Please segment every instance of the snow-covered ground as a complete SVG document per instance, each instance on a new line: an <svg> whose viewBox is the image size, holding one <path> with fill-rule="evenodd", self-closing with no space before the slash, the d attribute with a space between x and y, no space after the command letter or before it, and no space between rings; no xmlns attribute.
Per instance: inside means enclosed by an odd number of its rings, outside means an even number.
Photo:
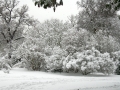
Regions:
<svg viewBox="0 0 120 90"><path fill-rule="evenodd" d="M0 90L120 90L120 76L116 75L104 76L106 75L99 74L95 75L97 74L87 76L83 76L78 73L74 74L60 73L40 72L36 71L28 71L24 69L16 68L15 68L11 70L9 74L5 73L2 71L0 71Z"/></svg>

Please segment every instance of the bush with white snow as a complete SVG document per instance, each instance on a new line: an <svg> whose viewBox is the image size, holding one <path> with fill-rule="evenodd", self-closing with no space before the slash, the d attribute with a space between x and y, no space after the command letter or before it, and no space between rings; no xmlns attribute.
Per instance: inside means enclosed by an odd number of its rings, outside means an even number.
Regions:
<svg viewBox="0 0 120 90"><path fill-rule="evenodd" d="M109 53L103 53L103 54L99 52L99 51L94 48L91 49L93 50L87 50L83 52L78 52L71 56L66 57L66 58L63 63L63 67L64 71L70 72L68 71L78 72L78 71L82 73L84 75L85 75L95 72L101 72L105 74L110 74L114 73L115 67L115 65L112 58L111 59Z"/></svg>

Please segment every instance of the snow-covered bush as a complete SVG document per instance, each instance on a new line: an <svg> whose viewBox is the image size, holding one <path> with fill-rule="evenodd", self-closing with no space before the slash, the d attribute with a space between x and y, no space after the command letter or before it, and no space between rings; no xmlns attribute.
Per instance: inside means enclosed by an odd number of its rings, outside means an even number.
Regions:
<svg viewBox="0 0 120 90"><path fill-rule="evenodd" d="M120 75L120 61L119 64L118 63L117 68L115 72L116 74Z"/></svg>
<svg viewBox="0 0 120 90"><path fill-rule="evenodd" d="M112 55L113 58L116 63L117 68L116 69L115 73L119 75L120 75L120 51L115 51L117 52L113 52Z"/></svg>
<svg viewBox="0 0 120 90"><path fill-rule="evenodd" d="M39 52L31 52L27 54L23 59L26 65L25 66L27 69L32 70L41 70L42 66L43 68L44 62L44 55Z"/></svg>
<svg viewBox="0 0 120 90"><path fill-rule="evenodd" d="M0 69L10 70L12 67L11 60L7 58L9 57L5 56L7 55L3 56L0 60Z"/></svg>
<svg viewBox="0 0 120 90"><path fill-rule="evenodd" d="M52 48L50 46L46 46L48 47L45 47L44 51L46 56L48 56L52 55Z"/></svg>
<svg viewBox="0 0 120 90"><path fill-rule="evenodd" d="M44 63L44 55L40 52L36 51L34 48L30 49L26 48L28 47L22 46L20 47L15 51L13 53L12 57L12 61L14 64L13 68L14 67L28 68L26 69L30 70L39 70L43 67Z"/></svg>
<svg viewBox="0 0 120 90"><path fill-rule="evenodd" d="M62 57L67 55L67 52L59 47L57 46L55 46L52 50L52 55L58 55Z"/></svg>
<svg viewBox="0 0 120 90"><path fill-rule="evenodd" d="M53 47L55 48L50 48L49 46L49 49L47 49L50 54L49 55L45 53L46 55L45 60L46 64L45 68L47 71L58 72L62 72L62 65L63 67L62 63L64 58L67 54L67 52L59 47L57 46Z"/></svg>
<svg viewBox="0 0 120 90"><path fill-rule="evenodd" d="M75 57L71 54L69 54L65 59L64 57L63 63L63 67L62 67L64 72L70 73L68 72L72 71L70 72L75 72L75 73L79 71L78 68L79 70L79 66L77 64L77 59L75 59Z"/></svg>
<svg viewBox="0 0 120 90"><path fill-rule="evenodd" d="M22 67L24 66L21 64L25 63L25 59L27 55L31 53L31 51L21 45L22 46L19 46L16 50L12 52L11 61L12 61L13 67L21 67L19 68L23 67L24 69L25 67L26 66ZM19 64L19 65L18 66L18 64Z"/></svg>
<svg viewBox="0 0 120 90"><path fill-rule="evenodd" d="M111 55L115 62L116 61L120 61L120 51L115 51L117 52L113 52L112 55Z"/></svg>
<svg viewBox="0 0 120 90"><path fill-rule="evenodd" d="M13 65L17 64L17 63L21 62L21 56L19 55L15 52L14 51L11 57L11 61Z"/></svg>
<svg viewBox="0 0 120 90"><path fill-rule="evenodd" d="M99 51L94 48L90 49L92 50L86 50L83 52L78 52L73 55L68 55L66 58L63 62L63 70L67 72L71 71L75 72L79 72L78 71L82 73L84 75L85 75L95 72L101 72L105 74L110 74L114 73L115 67L112 57L111 59L109 53L105 53L103 54L99 52Z"/></svg>
<svg viewBox="0 0 120 90"><path fill-rule="evenodd" d="M90 73L96 72L99 68L99 66L95 56L96 54L96 56L100 54L99 53L97 50L92 51L94 50L86 50L86 51L82 53L78 53L77 58L78 61L77 62L80 68L79 71L84 75L86 75Z"/></svg>
<svg viewBox="0 0 120 90"><path fill-rule="evenodd" d="M54 72L59 71L57 72L62 72L62 57L59 55L52 55L47 58L46 59L46 70L49 71Z"/></svg>
<svg viewBox="0 0 120 90"><path fill-rule="evenodd" d="M99 71L105 74L110 74L114 73L115 67L115 63L114 63L112 58L110 58L110 54L108 53L103 53L105 54L101 54L101 59L103 59L99 61L99 65L100 67Z"/></svg>

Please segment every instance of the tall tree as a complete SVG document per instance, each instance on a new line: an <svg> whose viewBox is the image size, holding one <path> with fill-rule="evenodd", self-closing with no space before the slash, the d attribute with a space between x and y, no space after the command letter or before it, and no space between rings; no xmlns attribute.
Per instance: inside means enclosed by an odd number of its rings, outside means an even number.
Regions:
<svg viewBox="0 0 120 90"><path fill-rule="evenodd" d="M68 20L70 23L72 28L73 27L77 25L77 23L78 15L71 15L69 17L68 15Z"/></svg>
<svg viewBox="0 0 120 90"><path fill-rule="evenodd" d="M100 30L105 31L103 32L107 32L107 34L111 34L111 30L113 30L117 27L114 27L118 25L112 25L117 23L112 23L113 18L116 18L117 21L117 19L115 11L111 11L111 9L107 9L106 6L106 4L111 2L111 0L98 0L100 1L96 0L81 0L81 2L77 2L78 6L82 7L83 9L83 11L79 13L79 15L78 26L86 29L90 31L91 32L95 33Z"/></svg>
<svg viewBox="0 0 120 90"><path fill-rule="evenodd" d="M22 33L25 27L25 25L29 25L33 22L32 21L27 13L28 9L29 8L25 5L20 8L17 8L17 7L19 3L17 0L1 0L0 3L0 21L1 19L2 23L0 23L0 31L1 43L3 43L3 42L7 44L8 46L9 44L9 58L11 58L12 42L19 40L22 38L23 38L22 35Z"/></svg>
<svg viewBox="0 0 120 90"><path fill-rule="evenodd" d="M98 45L96 44L95 46L99 47L98 49L101 51L110 51L108 52L114 51L113 47L117 47L111 43L111 35L113 39L114 38L113 40L112 38L113 42L120 38L119 35L120 37L119 29L120 31L120 25L119 27L120 21L117 15L116 14L116 10L114 10L114 8L109 9L106 5L112 2L114 0L81 0L81 2L77 2L78 6L82 7L83 9L83 11L79 12L78 25L77 24L78 28L79 31L79 28L83 28L87 30L92 33L92 34L95 38L97 41ZM109 46L111 49L111 50L108 48ZM102 34L99 33L101 32Z"/></svg>

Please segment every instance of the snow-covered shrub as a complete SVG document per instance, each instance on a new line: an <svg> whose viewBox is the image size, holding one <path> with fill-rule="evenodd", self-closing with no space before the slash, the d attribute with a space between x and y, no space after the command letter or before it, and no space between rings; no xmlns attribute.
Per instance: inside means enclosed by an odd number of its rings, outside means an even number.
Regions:
<svg viewBox="0 0 120 90"><path fill-rule="evenodd" d="M86 74L85 75L95 71L97 71L94 69L98 67L96 66L94 66L94 56L96 55L97 56L99 54L97 50L96 49L93 54L93 51L94 50L87 50L83 52L77 52L72 55L73 56L69 55L68 55L64 61L63 66L64 71L70 72L68 71L78 72L79 70L82 74Z"/></svg>
<svg viewBox="0 0 120 90"><path fill-rule="evenodd" d="M89 55L85 56L86 61L85 68L86 66L85 73L87 70L87 73L97 72L101 72L105 74L110 74L114 73L115 67L114 63L112 58L110 58L110 54L108 53L102 53L104 54L101 53L97 50L92 49L92 55Z"/></svg>
<svg viewBox="0 0 120 90"><path fill-rule="evenodd" d="M75 72L79 72L78 71L82 73L84 75L85 75L95 72L101 72L105 74L112 74L114 72L115 68L115 67L112 57L111 59L109 53L105 53L103 54L99 52L99 51L94 48L90 49L92 50L86 50L83 52L78 52L73 55L68 55L64 61L63 62L63 70L67 72L71 71Z"/></svg>
<svg viewBox="0 0 120 90"><path fill-rule="evenodd" d="M25 66L27 69L32 70L41 70L42 66L43 68L44 62L44 55L39 52L31 52L27 54L23 59L26 65Z"/></svg>
<svg viewBox="0 0 120 90"><path fill-rule="evenodd" d="M95 71L95 69L94 62L92 61L94 61L92 57L90 60L88 55L88 58L86 55L86 58L84 57L81 63L81 67L80 72L82 72L83 75L86 75Z"/></svg>
<svg viewBox="0 0 120 90"><path fill-rule="evenodd" d="M7 58L6 54L5 56L3 56L0 60L0 69L10 70L12 67L11 60Z"/></svg>
<svg viewBox="0 0 120 90"><path fill-rule="evenodd" d="M115 51L117 52L113 52L112 55L112 56L114 60L115 63L116 61L116 65L117 67L115 71L116 74L120 75L120 51Z"/></svg>
<svg viewBox="0 0 120 90"><path fill-rule="evenodd" d="M120 61L120 51L115 51L117 52L113 52L112 55L111 55L115 62L116 61Z"/></svg>
<svg viewBox="0 0 120 90"><path fill-rule="evenodd" d="M52 55L52 51L51 53L52 49L50 46L46 46L48 47L45 47L44 51L46 56L48 56Z"/></svg>
<svg viewBox="0 0 120 90"><path fill-rule="evenodd" d="M115 67L115 63L114 63L112 58L110 58L110 54L108 53L103 53L105 54L101 54L101 61L100 59L99 64L100 67L99 71L105 74L110 74L114 73Z"/></svg>
<svg viewBox="0 0 120 90"><path fill-rule="evenodd" d="M21 56L14 52L13 53L11 57L11 61L13 65L17 64L17 63L21 62Z"/></svg>
<svg viewBox="0 0 120 90"><path fill-rule="evenodd" d="M79 71L79 66L77 64L77 59L71 54L70 54L65 58L63 60L63 67L62 65L63 71L68 73L71 72L75 72L75 73Z"/></svg>
<svg viewBox="0 0 120 90"><path fill-rule="evenodd" d="M117 66L117 68L115 72L116 74L120 75L120 62Z"/></svg>
<svg viewBox="0 0 120 90"><path fill-rule="evenodd" d="M66 56L67 54L67 52L59 47L57 46L55 46L52 50L52 55L58 55L62 57Z"/></svg>
<svg viewBox="0 0 120 90"><path fill-rule="evenodd" d="M47 71L55 72L58 71L58 72L60 71L61 72L62 71L62 57L60 55L51 55L51 56L49 56L48 58L46 58L46 69ZM60 70L61 70L61 71Z"/></svg>
<svg viewBox="0 0 120 90"><path fill-rule="evenodd" d="M71 59L66 65L66 66L68 70L68 72L71 71L75 72L76 74L79 70L79 65L77 63L77 59Z"/></svg>
<svg viewBox="0 0 120 90"><path fill-rule="evenodd" d="M14 67L27 68L29 70L39 70L43 67L44 59L44 55L40 52L35 51L32 49L33 50L23 47L22 48L18 48L15 52L14 51L12 57L12 61L14 64L13 68Z"/></svg>
<svg viewBox="0 0 120 90"><path fill-rule="evenodd" d="M46 55L45 60L46 64L45 68L47 71L51 71L56 72L57 71L58 72L62 72L62 68L63 64L62 66L63 58L67 55L66 51L57 46L54 47L50 49L50 47L48 50L50 54L48 55Z"/></svg>
<svg viewBox="0 0 120 90"><path fill-rule="evenodd" d="M99 66L97 61L94 55L94 53L89 53L92 52L91 50L88 54L88 50L87 52L81 54L77 56L80 69L79 69L82 74L85 75L95 72L99 69ZM85 55L85 53L86 53L86 54Z"/></svg>
<svg viewBox="0 0 120 90"><path fill-rule="evenodd" d="M32 52L21 45L19 48L12 52L11 60L13 65L13 67L18 67L16 66L21 67L24 65L21 64L25 63L25 59L27 55L31 53ZM26 66L22 67L24 68ZM18 64L19 64L19 65L18 66Z"/></svg>

